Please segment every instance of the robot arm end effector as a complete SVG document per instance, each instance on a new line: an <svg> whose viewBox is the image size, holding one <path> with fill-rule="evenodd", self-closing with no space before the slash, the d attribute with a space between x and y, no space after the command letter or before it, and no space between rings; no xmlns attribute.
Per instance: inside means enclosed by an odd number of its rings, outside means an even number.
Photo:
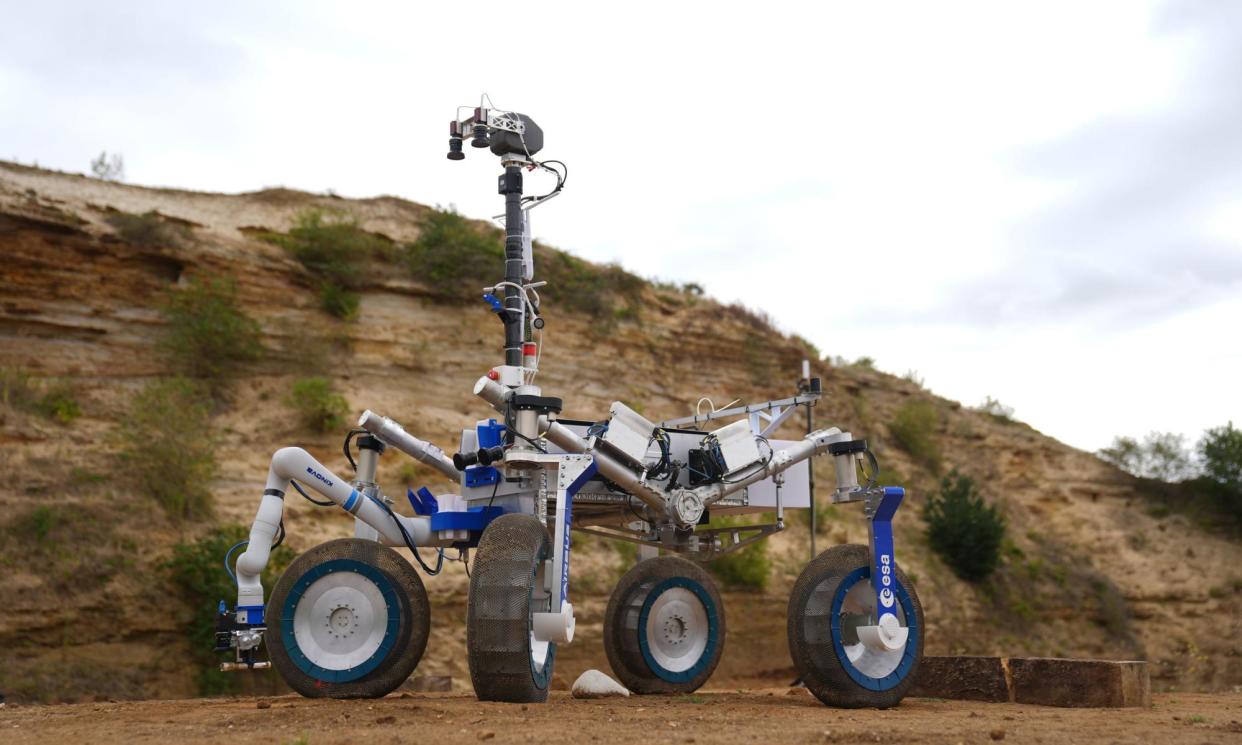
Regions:
<svg viewBox="0 0 1242 745"><path fill-rule="evenodd" d="M833 496L834 502L847 502L865 498L867 492L875 487L875 479L878 470L876 460L865 439L854 439L850 432L842 432L836 427L818 431L806 436L814 442L816 454L827 452L833 457L836 485ZM864 459L869 460L871 479L867 485L860 485L858 479L858 466Z"/></svg>

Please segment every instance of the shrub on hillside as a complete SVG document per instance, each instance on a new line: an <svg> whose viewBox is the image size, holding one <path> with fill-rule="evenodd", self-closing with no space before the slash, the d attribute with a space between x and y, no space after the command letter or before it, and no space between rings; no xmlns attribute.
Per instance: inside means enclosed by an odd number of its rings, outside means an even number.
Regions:
<svg viewBox="0 0 1242 745"><path fill-rule="evenodd" d="M481 288L495 283L504 274L504 238L501 232L493 228L479 226L452 210L433 209L427 212L420 221L419 238L404 247L404 262L417 279L425 285L436 299L445 302L463 302L480 299L482 293Z"/></svg>
<svg viewBox="0 0 1242 745"><path fill-rule="evenodd" d="M355 290L364 262L388 252L390 244L386 239L363 230L356 217L349 213L310 209L299 214L287 235L267 234L262 238L284 247L310 272L320 298L321 307L335 317L348 320L355 317L359 306L359 297Z"/></svg>
<svg viewBox="0 0 1242 745"><path fill-rule="evenodd" d="M81 407L75 396L73 389L65 383L54 385L38 399L35 405L37 411L48 418L56 420L67 425L82 414Z"/></svg>
<svg viewBox="0 0 1242 745"><path fill-rule="evenodd" d="M1116 437L1112 445L1099 451L1098 455L1104 460L1138 477L1158 480L1171 483L1185 480L1194 476L1194 469L1182 435L1172 433L1150 432L1142 442L1130 437Z"/></svg>
<svg viewBox="0 0 1242 745"><path fill-rule="evenodd" d="M249 532L241 525L229 525L216 528L193 542L180 542L173 547L172 556L162 565L170 574L173 582L194 611L188 630L191 654L201 664L197 676L200 695L216 695L236 690L241 675L220 673L218 668L219 658L213 651L218 604L223 599L230 608L236 603L237 587L225 572L222 562L229 549L247 538ZM262 576L264 586L270 588L295 555L288 547L283 545L274 549ZM243 549L239 548L231 558L234 562Z"/></svg>
<svg viewBox="0 0 1242 745"><path fill-rule="evenodd" d="M1010 424L1014 423L1014 409L1001 403L1000 401L990 396L986 396L984 402L974 409L988 416L998 422L1005 424Z"/></svg>
<svg viewBox="0 0 1242 745"><path fill-rule="evenodd" d="M1234 517L1235 521L1242 522L1242 430L1236 429L1231 422L1223 426L1206 430L1196 448L1202 463L1204 479L1210 483L1209 491L1214 492L1218 508Z"/></svg>
<svg viewBox="0 0 1242 745"><path fill-rule="evenodd" d="M723 555L710 561L707 567L714 576L727 586L737 588L761 590L766 587L771 569L771 564L767 554L767 543L763 539L742 548ZM749 524L743 519L737 518L721 518L711 521L711 527L741 526Z"/></svg>
<svg viewBox="0 0 1242 745"><path fill-rule="evenodd" d="M235 282L229 276L190 276L184 287L171 290L163 299L161 310L168 324L161 345L179 374L204 381L212 393L218 393L234 376L243 363L257 359L261 352L258 324L242 310Z"/></svg>
<svg viewBox="0 0 1242 745"><path fill-rule="evenodd" d="M955 470L942 480L939 492L930 496L923 512L929 542L932 548L959 577L971 582L981 581L993 572L999 563L1006 528L1004 520L995 506L987 504L977 492L973 480Z"/></svg>
<svg viewBox="0 0 1242 745"><path fill-rule="evenodd" d="M535 248L536 274L538 279L546 280L549 284L540 290L541 296L563 310L581 314L605 329L619 320L636 319L639 315L642 293L647 284L644 280L615 264L598 265L538 244Z"/></svg>
<svg viewBox="0 0 1242 745"><path fill-rule="evenodd" d="M210 430L210 398L196 383L184 378L174 378L150 383L132 399L118 429L119 455L128 475L141 492L157 501L169 515L177 519L203 518L211 513L211 497L209 483L215 473L214 440Z"/></svg>
<svg viewBox="0 0 1242 745"><path fill-rule="evenodd" d="M934 435L939 423L939 414L934 405L926 401L912 400L900 406L889 426L889 430L899 446L914 459L933 471L937 471L940 466L940 453Z"/></svg>
<svg viewBox="0 0 1242 745"><path fill-rule="evenodd" d="M302 424L309 429L316 432L327 432L340 426L349 408L347 400L336 392L331 381L326 377L315 376L300 379L294 382L291 387L288 399L289 405L295 409Z"/></svg>
<svg viewBox="0 0 1242 745"><path fill-rule="evenodd" d="M119 237L131 244L148 248L163 247L178 247L189 235L189 229L181 224L168 222L155 211L138 214L118 211L111 212L104 216L104 220L113 227Z"/></svg>

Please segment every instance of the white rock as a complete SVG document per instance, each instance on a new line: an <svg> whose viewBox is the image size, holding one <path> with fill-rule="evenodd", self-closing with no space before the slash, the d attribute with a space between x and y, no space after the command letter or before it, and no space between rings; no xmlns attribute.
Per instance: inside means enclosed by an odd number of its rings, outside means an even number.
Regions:
<svg viewBox="0 0 1242 745"><path fill-rule="evenodd" d="M583 672L573 684L571 694L573 698L584 699L602 698L616 696L628 697L631 693L624 687L607 675L597 670L592 669Z"/></svg>

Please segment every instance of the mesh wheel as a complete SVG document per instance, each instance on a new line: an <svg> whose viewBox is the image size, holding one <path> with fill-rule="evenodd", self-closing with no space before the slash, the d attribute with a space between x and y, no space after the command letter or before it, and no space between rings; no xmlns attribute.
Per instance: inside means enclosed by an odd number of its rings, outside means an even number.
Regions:
<svg viewBox="0 0 1242 745"><path fill-rule="evenodd" d="M546 529L534 516L522 514L508 514L498 518L488 525L479 543L472 566L467 617L467 645L470 674L477 697L481 700L523 703L546 701L556 652L556 644L536 641L532 633L532 613L550 610L551 597L537 581L540 566L552 553Z"/></svg>
<svg viewBox="0 0 1242 745"><path fill-rule="evenodd" d="M915 591L900 568L894 566L895 611L901 625L910 631L904 648L890 651L875 651L860 643L856 627L875 623L876 600L870 581L870 551L863 545L839 545L828 549L806 566L794 585L789 604L787 619L788 640L792 659L807 688L824 704L846 708L888 708L898 704L913 683L923 652L923 611Z"/></svg>
<svg viewBox="0 0 1242 745"><path fill-rule="evenodd" d="M722 655L725 637L725 619L722 601L712 577L699 565L680 557L666 556L642 561L621 578L613 592L605 614L604 631L605 650L613 671L624 685L635 693L687 693L697 690L711 677Z"/></svg>
<svg viewBox="0 0 1242 745"><path fill-rule="evenodd" d="M266 640L273 665L293 690L307 697L370 698L385 696L408 678L424 652L430 628L430 608L422 581L412 566L394 551L369 540L346 538L322 543L297 557L275 585L266 608Z"/></svg>

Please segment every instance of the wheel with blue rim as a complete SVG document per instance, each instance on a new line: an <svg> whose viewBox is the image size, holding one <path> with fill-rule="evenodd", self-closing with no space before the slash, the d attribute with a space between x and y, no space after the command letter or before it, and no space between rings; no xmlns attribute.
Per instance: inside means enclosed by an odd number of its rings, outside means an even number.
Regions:
<svg viewBox="0 0 1242 745"><path fill-rule="evenodd" d="M697 690L710 678L721 658L725 637L725 618L722 600L714 581L700 565L679 557L665 556L642 561L621 578L613 592L605 614L604 631L605 650L614 673L625 686L635 693L687 693Z"/></svg>
<svg viewBox="0 0 1242 745"><path fill-rule="evenodd" d="M901 569L893 566L893 612L898 623L895 629L886 628L886 640L877 633L878 624L876 595L871 584L870 549L861 545L838 545L822 553L803 570L791 593L787 618L788 640L792 659L806 687L824 704L848 708L888 708L899 704L912 684L923 654L923 612L917 594Z"/></svg>
<svg viewBox="0 0 1242 745"><path fill-rule="evenodd" d="M533 613L551 611L551 593L543 586L541 569L551 556L551 548L546 527L533 515L512 513L497 518L488 525L481 538L472 563L466 627L469 671L476 695L480 700L516 703L536 703L546 701L556 654L556 644L535 640L533 632Z"/></svg>
<svg viewBox="0 0 1242 745"><path fill-rule="evenodd" d="M275 585L266 608L266 640L273 665L292 689L307 697L370 698L385 696L409 677L425 650L430 628L430 607L422 581L412 566L395 551L368 540L348 538L328 541L296 557Z"/></svg>

